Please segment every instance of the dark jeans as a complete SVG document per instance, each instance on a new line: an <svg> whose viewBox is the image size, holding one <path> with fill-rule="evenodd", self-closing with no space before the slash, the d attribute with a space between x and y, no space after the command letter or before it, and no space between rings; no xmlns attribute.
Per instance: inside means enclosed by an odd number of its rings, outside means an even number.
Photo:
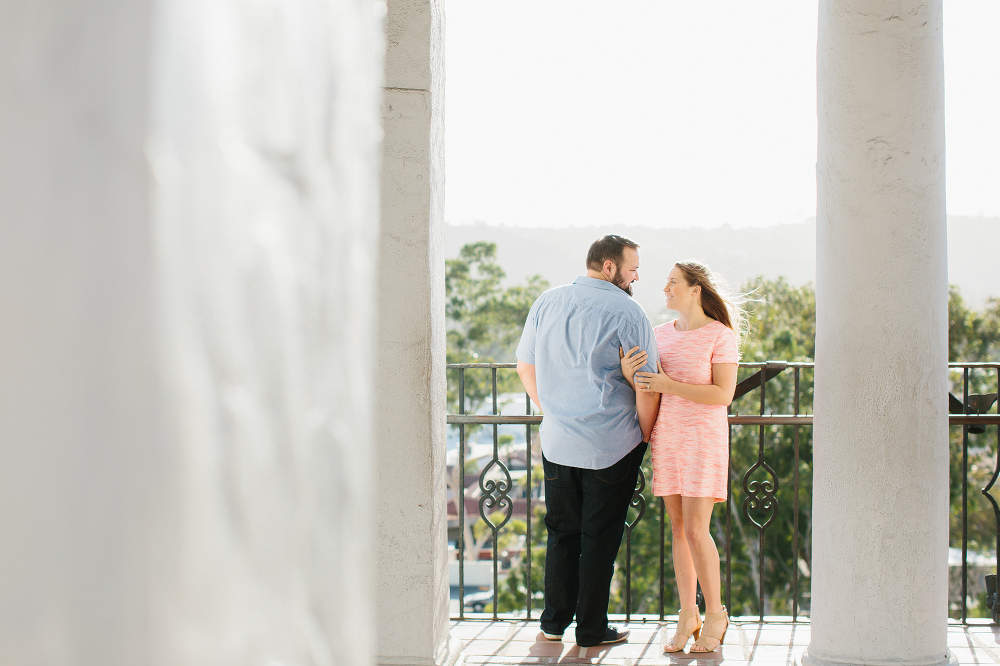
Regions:
<svg viewBox="0 0 1000 666"><path fill-rule="evenodd" d="M544 582L545 607L541 617L541 629L548 633L562 634L576 615L576 641L582 647L598 645L605 639L608 625L607 615L614 562L621 544L628 507L634 492L639 470L647 445L641 444L612 466L598 471L560 465L543 458L545 478L546 524L548 536Z"/></svg>

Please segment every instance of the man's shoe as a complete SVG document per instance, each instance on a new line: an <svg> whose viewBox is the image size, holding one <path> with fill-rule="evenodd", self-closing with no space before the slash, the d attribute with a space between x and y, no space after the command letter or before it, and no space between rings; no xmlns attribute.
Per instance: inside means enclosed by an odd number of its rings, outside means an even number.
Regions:
<svg viewBox="0 0 1000 666"><path fill-rule="evenodd" d="M563 633L556 634L552 633L548 633L544 631L542 631L543 636L548 640L553 641L561 641L563 637Z"/></svg>
<svg viewBox="0 0 1000 666"><path fill-rule="evenodd" d="M601 643L601 645L618 643L627 641L630 631L626 629L620 630L609 626L605 638Z"/></svg>
<svg viewBox="0 0 1000 666"><path fill-rule="evenodd" d="M630 631L626 629L622 630L618 630L615 628L609 626L606 633L605 639L598 644L599 645L613 644L627 641ZM591 647L595 646L586 646L580 645L581 648Z"/></svg>

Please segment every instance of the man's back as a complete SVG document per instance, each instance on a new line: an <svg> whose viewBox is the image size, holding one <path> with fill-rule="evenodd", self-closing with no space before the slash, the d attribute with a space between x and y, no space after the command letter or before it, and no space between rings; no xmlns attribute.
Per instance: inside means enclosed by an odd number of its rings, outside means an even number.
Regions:
<svg viewBox="0 0 1000 666"><path fill-rule="evenodd" d="M538 393L545 416L541 429L542 447L547 459L560 464L589 469L602 469L615 463L642 441L636 409L635 395L621 374L618 350L638 346L646 351L650 359L656 359L656 347L652 329L641 307L620 288L609 282L581 275L574 283L546 291L532 306L517 353L519 361L535 365Z"/></svg>

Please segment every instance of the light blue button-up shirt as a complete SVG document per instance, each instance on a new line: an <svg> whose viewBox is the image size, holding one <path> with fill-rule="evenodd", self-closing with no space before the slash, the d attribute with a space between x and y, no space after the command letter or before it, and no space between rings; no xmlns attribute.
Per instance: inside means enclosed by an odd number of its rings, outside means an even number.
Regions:
<svg viewBox="0 0 1000 666"><path fill-rule="evenodd" d="M646 351L649 360L643 370L655 372L655 361L658 357L653 329L640 305L613 283L581 275L573 283L546 291L532 304L516 353L518 360L535 366L538 395L544 416L540 431L543 453L548 460L562 465L590 469L603 469L616 463L642 441L636 408L636 395L625 380L620 366L619 346L626 350L637 346Z"/></svg>

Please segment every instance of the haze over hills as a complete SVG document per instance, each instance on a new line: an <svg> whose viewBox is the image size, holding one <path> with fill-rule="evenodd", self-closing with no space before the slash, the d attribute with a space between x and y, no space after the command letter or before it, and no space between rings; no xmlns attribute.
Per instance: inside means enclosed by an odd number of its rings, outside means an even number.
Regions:
<svg viewBox="0 0 1000 666"><path fill-rule="evenodd" d="M570 282L585 271L584 260L590 244L603 233L620 233L641 244L640 280L634 286L634 296L655 323L666 316L661 290L673 262L685 258L700 258L735 286L756 275L771 279L785 277L792 285L815 283L815 219L803 223L759 228L733 228L729 227L670 229L620 226L606 228L522 228L484 225L446 225L445 249L447 258L455 257L463 244L479 241L496 242L498 262L506 272L508 284L520 283L529 275L540 274L553 286ZM989 296L1000 296L1000 218L950 216L948 223L949 283L958 285L967 303L980 308ZM846 277L863 286L865 276Z"/></svg>

